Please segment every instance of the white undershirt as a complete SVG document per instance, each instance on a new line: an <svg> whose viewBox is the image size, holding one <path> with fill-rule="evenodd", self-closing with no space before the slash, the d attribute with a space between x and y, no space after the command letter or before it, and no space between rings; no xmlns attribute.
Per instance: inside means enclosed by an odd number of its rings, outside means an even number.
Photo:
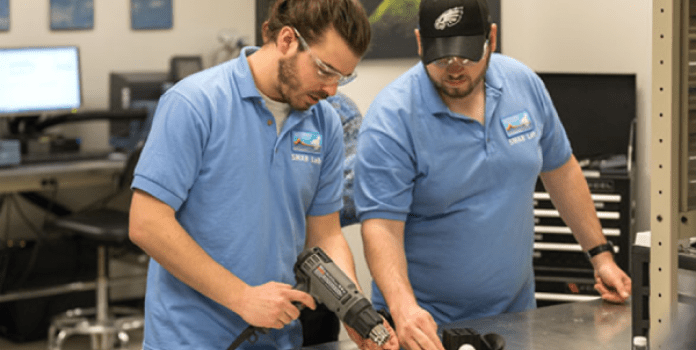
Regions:
<svg viewBox="0 0 696 350"><path fill-rule="evenodd" d="M291 106L287 103L280 102L273 100L269 97L264 94L259 90L259 93L265 102L266 106L273 115L276 123L277 134L280 134L283 126L290 112Z"/></svg>

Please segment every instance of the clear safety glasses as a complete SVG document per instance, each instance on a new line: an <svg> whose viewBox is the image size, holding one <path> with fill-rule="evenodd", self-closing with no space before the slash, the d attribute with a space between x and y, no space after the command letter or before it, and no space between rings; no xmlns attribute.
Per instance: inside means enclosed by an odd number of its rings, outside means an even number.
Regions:
<svg viewBox="0 0 696 350"><path fill-rule="evenodd" d="M336 83L340 86L343 86L353 81L357 76L356 71L346 77L340 72L324 63L312 53L306 41L300 34L297 29L293 28L294 31L298 39L304 50L306 50L314 61L317 67L317 76L325 83L331 85Z"/></svg>

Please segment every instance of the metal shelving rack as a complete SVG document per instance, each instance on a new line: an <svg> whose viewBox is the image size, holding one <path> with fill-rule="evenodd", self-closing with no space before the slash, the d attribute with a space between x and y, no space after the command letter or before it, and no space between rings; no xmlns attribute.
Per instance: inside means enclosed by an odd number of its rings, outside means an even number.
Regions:
<svg viewBox="0 0 696 350"><path fill-rule="evenodd" d="M670 326L677 314L678 296L677 284L678 272L678 250L680 244L688 244L688 238L696 234L696 0L653 0L653 38L651 139L651 203L650 302L650 349L662 349L670 332Z"/></svg>

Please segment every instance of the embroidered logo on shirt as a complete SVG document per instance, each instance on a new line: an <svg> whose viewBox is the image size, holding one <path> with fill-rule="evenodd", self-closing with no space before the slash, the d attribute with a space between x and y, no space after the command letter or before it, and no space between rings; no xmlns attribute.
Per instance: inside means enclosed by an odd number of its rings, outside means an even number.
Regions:
<svg viewBox="0 0 696 350"><path fill-rule="evenodd" d="M322 145L322 135L319 133L313 132L297 131L292 132L292 138L293 142L292 145L293 151L297 152L312 153L320 153Z"/></svg>
<svg viewBox="0 0 696 350"><path fill-rule="evenodd" d="M509 139L517 135L533 130L534 128L533 122L527 111L525 111L511 116L502 119L502 124Z"/></svg>
<svg viewBox="0 0 696 350"><path fill-rule="evenodd" d="M534 125L533 120L527 111L524 111L517 114L503 118L501 121L503 127L508 137L510 145L513 145L533 138L537 135L534 129Z"/></svg>
<svg viewBox="0 0 696 350"><path fill-rule="evenodd" d="M436 20L434 25L435 29L439 30L443 30L447 28L455 25L461 21L463 13L463 6L455 7L447 10L440 15Z"/></svg>

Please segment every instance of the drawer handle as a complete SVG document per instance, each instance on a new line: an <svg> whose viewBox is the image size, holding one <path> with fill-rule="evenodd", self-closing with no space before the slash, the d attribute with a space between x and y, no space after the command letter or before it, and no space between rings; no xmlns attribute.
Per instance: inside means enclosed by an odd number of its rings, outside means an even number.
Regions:
<svg viewBox="0 0 696 350"><path fill-rule="evenodd" d="M582 295L569 294L551 293L537 292L534 297L539 300L554 301L566 301L570 302L587 301L596 300L601 298L600 296Z"/></svg>

